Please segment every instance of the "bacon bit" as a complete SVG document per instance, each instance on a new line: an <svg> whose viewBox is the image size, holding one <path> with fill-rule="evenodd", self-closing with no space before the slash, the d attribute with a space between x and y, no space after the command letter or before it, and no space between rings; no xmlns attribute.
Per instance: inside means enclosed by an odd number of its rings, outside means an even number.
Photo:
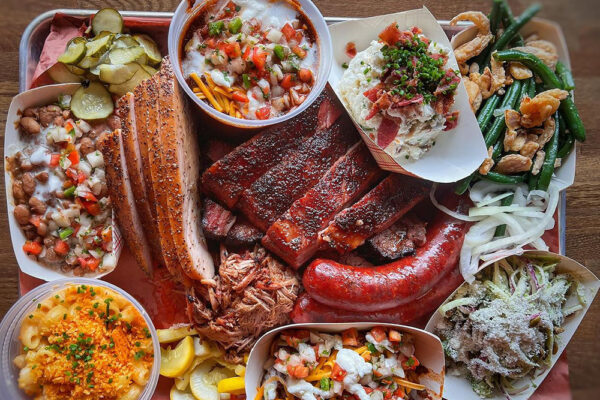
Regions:
<svg viewBox="0 0 600 400"><path fill-rule="evenodd" d="M383 90L383 85L384 84L380 83L379 84L368 90L362 94L372 102L375 102L380 95L380 94Z"/></svg>
<svg viewBox="0 0 600 400"><path fill-rule="evenodd" d="M459 111L455 111L450 114L445 115L446 121L444 131L448 131L455 128L458 124Z"/></svg>
<svg viewBox="0 0 600 400"><path fill-rule="evenodd" d="M401 37L401 33L396 23L393 23L388 26L379 34L379 38L385 43L392 46L399 42Z"/></svg>
<svg viewBox="0 0 600 400"><path fill-rule="evenodd" d="M348 42L346 45L345 51L346 55L350 58L354 58L356 56L357 52L356 46L354 42Z"/></svg>
<svg viewBox="0 0 600 400"><path fill-rule="evenodd" d="M398 124L394 120L387 118L383 118L383 119L378 129L377 136L377 142L378 146L384 149L393 141L398 131Z"/></svg>

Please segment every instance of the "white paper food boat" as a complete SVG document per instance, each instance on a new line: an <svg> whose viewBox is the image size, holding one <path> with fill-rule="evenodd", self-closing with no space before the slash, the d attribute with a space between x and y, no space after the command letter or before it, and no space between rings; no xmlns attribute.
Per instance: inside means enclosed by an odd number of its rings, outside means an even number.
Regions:
<svg viewBox="0 0 600 400"><path fill-rule="evenodd" d="M44 86L23 92L14 97L10 105L6 122L4 148L4 158L11 156L23 148L24 142L20 141L16 123L19 118L19 112L29 107L46 105L55 102L60 94L72 95L81 85L77 83ZM21 271L36 278L47 281L51 281L67 277L72 277L73 273L65 273L33 260L24 253L22 247L26 241L26 237L14 216L14 210L15 206L12 194L12 179L5 166L5 185L9 226L14 253ZM123 246L123 241L119 230L116 224L113 210L113 231L112 235L113 241L113 253L117 262ZM115 267L111 267L98 272L85 274L86 278L99 278L113 271Z"/></svg>
<svg viewBox="0 0 600 400"><path fill-rule="evenodd" d="M571 67L570 60L565 38L561 28L557 23L547 20L538 18L534 18L520 30L523 37L527 37L535 33L539 38L553 43L556 47L560 61L564 63L570 70ZM560 190L565 189L573 184L575 176L576 162L576 145L568 156L562 160L561 166L555 170L555 174L552 179ZM477 27L473 26L462 31L453 37L451 41L452 48L455 48L469 41L477 35Z"/></svg>
<svg viewBox="0 0 600 400"><path fill-rule="evenodd" d="M586 303L583 309L568 317L563 325L564 331L557 336L558 352L552 356L552 366L541 372L534 378L525 378L520 382L515 383L515 387L520 387L529 384L529 388L518 394L510 395L510 400L526 400L530 398L546 377L570 341L593 301L600 287L600 282L596 276L581 264L567 257L553 253L544 251L531 250L524 252L524 255L553 257L560 260L556 271L570 274L582 284L584 296ZM479 396L473 391L467 378L450 374L446 374L443 397L449 400L480 400ZM436 325L444 318L437 309L427 324L424 330L434 333ZM507 400L507 395L499 393L491 400ZM568 305L577 302L576 296L572 295L567 301ZM442 305L447 303L455 294L455 290ZM491 265L485 268L494 267Z"/></svg>
<svg viewBox="0 0 600 400"><path fill-rule="evenodd" d="M487 156L487 152L481 131L471 110L465 87L461 80L457 90L453 110L460 112L457 127L441 134L436 140L436 144L420 159L416 161L402 160L398 162L382 149L354 123L381 169L415 176L432 181L445 183L457 181L469 175L478 168ZM424 7L420 9L356 20L347 21L330 26L331 35L334 45L333 64L329 81L339 98L339 83L344 71L342 64L350 60L345 51L346 43L351 42L355 43L358 52L367 48L383 29L393 22L398 23L400 29L408 29L414 26L421 28L425 36L449 49L451 45L444 31L429 10ZM458 71L458 67L454 54L450 51L448 65Z"/></svg>
<svg viewBox="0 0 600 400"><path fill-rule="evenodd" d="M292 324L273 329L262 336L253 347L250 353L246 368L245 383L246 399L254 399L258 389L261 385L265 371L263 367L271 356L270 347L276 335L282 331L290 329L304 329L313 330L317 332L338 333L351 328L355 328L359 331L368 330L376 326L386 326L394 328L401 332L408 332L415 338L415 355L422 365L429 369L430 374L421 376L419 383L430 389L432 395L430 399L441 399L441 395L444 385L444 376L445 372L443 351L439 337L418 328L408 326L383 323L306 323L304 324Z"/></svg>

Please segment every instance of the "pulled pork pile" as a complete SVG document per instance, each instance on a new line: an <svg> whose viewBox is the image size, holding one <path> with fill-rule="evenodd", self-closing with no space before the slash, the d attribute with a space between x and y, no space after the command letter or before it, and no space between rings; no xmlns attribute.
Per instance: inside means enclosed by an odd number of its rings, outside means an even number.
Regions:
<svg viewBox="0 0 600 400"><path fill-rule="evenodd" d="M294 273L269 255L264 248L258 246L252 251L248 251L242 254L228 253L223 247L221 251L221 263L218 276L213 280L203 280L202 285L190 289L187 296L189 317L200 334L219 343L227 350L230 359L234 359L244 351L248 350L262 333L273 327L287 323L298 293L299 283Z"/></svg>

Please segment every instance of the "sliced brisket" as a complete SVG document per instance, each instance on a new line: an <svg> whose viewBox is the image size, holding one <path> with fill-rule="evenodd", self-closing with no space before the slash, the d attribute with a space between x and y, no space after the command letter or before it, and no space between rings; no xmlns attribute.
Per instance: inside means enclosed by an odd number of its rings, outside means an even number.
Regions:
<svg viewBox="0 0 600 400"><path fill-rule="evenodd" d="M203 204L202 227L205 237L216 240L222 240L226 238L229 231L236 221L236 216L226 209L217 203L205 197Z"/></svg>

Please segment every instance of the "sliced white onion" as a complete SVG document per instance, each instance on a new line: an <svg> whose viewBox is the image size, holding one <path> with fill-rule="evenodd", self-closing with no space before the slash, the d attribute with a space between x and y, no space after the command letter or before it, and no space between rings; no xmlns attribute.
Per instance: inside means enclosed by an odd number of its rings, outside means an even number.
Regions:
<svg viewBox="0 0 600 400"><path fill-rule="evenodd" d="M478 208L471 208L469 211L469 217L477 217L489 215L494 215L499 213L512 212L523 212L538 211L542 211L542 209L538 207L524 207L516 206L510 205L512 206L490 206Z"/></svg>
<svg viewBox="0 0 600 400"><path fill-rule="evenodd" d="M507 197L508 197L513 193L509 192L505 192L505 193L492 197L485 199L478 203L476 203L476 207L483 207L497 202Z"/></svg>
<svg viewBox="0 0 600 400"><path fill-rule="evenodd" d="M454 211L444 206L437 201L435 197L435 192L437 188L437 184L434 184L431 189L430 194L430 199L432 203L436 208L453 217L459 220L470 222L477 221L481 218L473 218L463 214Z"/></svg>

